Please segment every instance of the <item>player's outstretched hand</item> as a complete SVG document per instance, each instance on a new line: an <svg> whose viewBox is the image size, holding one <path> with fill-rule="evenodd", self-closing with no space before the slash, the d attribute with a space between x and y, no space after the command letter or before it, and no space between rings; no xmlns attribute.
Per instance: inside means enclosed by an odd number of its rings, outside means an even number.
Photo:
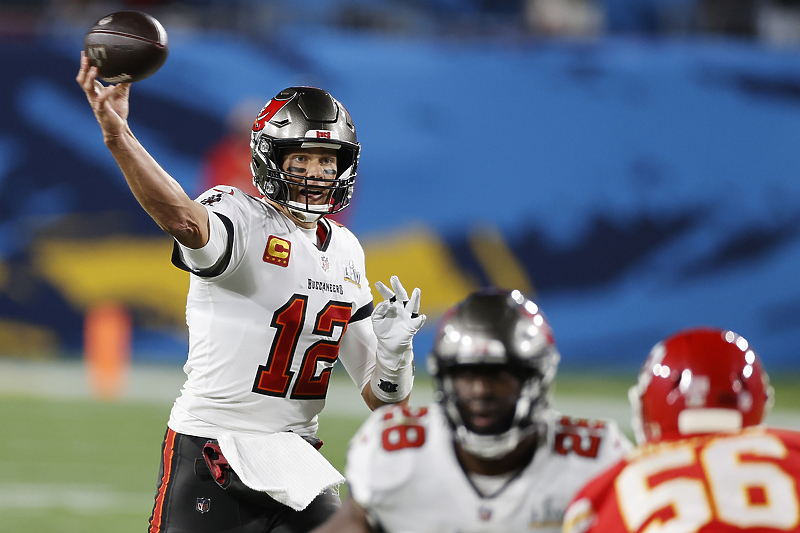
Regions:
<svg viewBox="0 0 800 533"><path fill-rule="evenodd" d="M76 80L84 91L104 134L104 140L120 136L127 128L127 120L129 109L129 101L130 83L122 83L115 85L105 86L97 79L98 69L90 65L88 59L82 50L81 55L81 66Z"/></svg>
<svg viewBox="0 0 800 533"><path fill-rule="evenodd" d="M375 282L375 287L384 299L374 310L371 317L373 328L379 343L378 356L383 364L392 371L411 363L408 359L413 358L412 345L413 336L425 323L426 318L424 314L419 314L421 294L419 287L413 290L410 298L396 275L390 278L391 289L379 281Z"/></svg>

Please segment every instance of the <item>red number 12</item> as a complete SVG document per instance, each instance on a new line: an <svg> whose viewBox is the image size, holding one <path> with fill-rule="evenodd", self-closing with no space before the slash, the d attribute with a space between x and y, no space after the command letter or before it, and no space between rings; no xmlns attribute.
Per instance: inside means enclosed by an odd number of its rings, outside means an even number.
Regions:
<svg viewBox="0 0 800 533"><path fill-rule="evenodd" d="M259 365L252 392L277 397L286 397L294 372L289 369L301 334L307 310L308 296L295 294L289 301L275 312L270 325L277 330L265 365ZM295 383L290 396L293 399L324 399L327 391L331 369L338 356L340 342L345 332L353 309L349 303L331 301L317 314L313 334L325 337L331 337L335 326L342 327L342 332L338 339L322 339L311 345L304 354L299 376ZM330 362L329 366L316 375L319 362Z"/></svg>

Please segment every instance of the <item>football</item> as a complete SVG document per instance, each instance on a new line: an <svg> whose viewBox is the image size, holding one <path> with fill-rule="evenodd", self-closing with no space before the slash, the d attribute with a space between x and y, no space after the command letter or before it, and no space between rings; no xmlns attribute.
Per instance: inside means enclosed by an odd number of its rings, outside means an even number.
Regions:
<svg viewBox="0 0 800 533"><path fill-rule="evenodd" d="M166 31L158 20L148 14L136 11L120 11L109 14L97 21L86 34L84 40L84 51L91 65L98 67L100 79L110 83L127 83L141 81L151 76L160 69L166 60L168 53L168 43Z"/></svg>

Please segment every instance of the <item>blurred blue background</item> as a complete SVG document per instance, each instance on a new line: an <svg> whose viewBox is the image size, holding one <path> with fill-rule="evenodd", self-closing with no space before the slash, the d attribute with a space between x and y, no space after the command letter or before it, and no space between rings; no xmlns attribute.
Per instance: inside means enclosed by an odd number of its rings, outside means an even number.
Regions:
<svg viewBox="0 0 800 533"><path fill-rule="evenodd" d="M732 329L749 339L772 372L800 372L796 349L800 331L800 2L743 0L459 0L103 1L0 1L0 54L5 70L0 86L4 112L0 117L0 351L4 356L32 358L80 357L85 314L107 301L123 304L133 317L133 360L182 362L187 354L184 309L188 277L169 264L171 242L137 204L108 152L83 94L75 81L84 32L101 16L124 8L146 11L160 20L169 34L170 56L161 71L132 87L130 127L151 153L194 196L215 182L241 183L233 161L248 161L240 124L249 124L262 105L286 86L323 86L349 109L357 128L362 151L354 202L340 217L363 241L370 282L397 274L407 287L421 286L428 323L415 341L420 363L430 347L435 322L442 312L470 291L491 284L520 288L539 302L552 323L565 368L635 372L654 342L681 328L703 324Z"/></svg>

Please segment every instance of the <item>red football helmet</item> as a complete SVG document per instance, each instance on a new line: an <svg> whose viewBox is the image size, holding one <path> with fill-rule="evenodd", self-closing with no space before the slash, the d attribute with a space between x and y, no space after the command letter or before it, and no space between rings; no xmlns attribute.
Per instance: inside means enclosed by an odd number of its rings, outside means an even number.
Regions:
<svg viewBox="0 0 800 533"><path fill-rule="evenodd" d="M760 424L773 404L773 390L758 356L745 339L734 332L710 328L695 328L679 332L655 345L640 372L637 384L629 390L629 397L632 408L632 425L638 444L676 439L686 435L737 431L744 427Z"/></svg>

